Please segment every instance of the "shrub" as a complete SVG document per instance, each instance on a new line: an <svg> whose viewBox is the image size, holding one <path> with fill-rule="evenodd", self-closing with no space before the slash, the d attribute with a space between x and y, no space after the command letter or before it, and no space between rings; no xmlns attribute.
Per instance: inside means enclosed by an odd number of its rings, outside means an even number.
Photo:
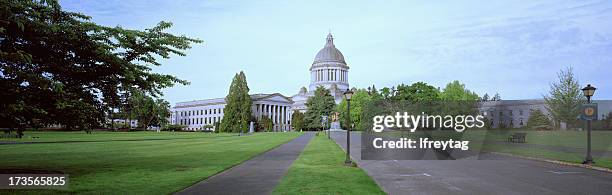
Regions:
<svg viewBox="0 0 612 195"><path fill-rule="evenodd" d="M172 124L170 124L165 126L160 130L163 131L180 131L187 127L184 125Z"/></svg>
<svg viewBox="0 0 612 195"><path fill-rule="evenodd" d="M551 125L551 123L549 119L546 115L544 115L542 111L538 109L535 109L531 111L529 118L527 122L527 126L532 129L537 130L551 130L553 129Z"/></svg>

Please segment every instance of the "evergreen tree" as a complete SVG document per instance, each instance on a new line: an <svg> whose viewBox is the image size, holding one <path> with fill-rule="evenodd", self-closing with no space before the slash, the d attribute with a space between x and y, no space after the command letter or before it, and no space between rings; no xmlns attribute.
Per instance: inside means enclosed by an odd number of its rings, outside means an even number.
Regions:
<svg viewBox="0 0 612 195"><path fill-rule="evenodd" d="M291 119L291 124L294 130L295 131L299 131L304 129L304 114L298 111L296 111L292 114Z"/></svg>
<svg viewBox="0 0 612 195"><path fill-rule="evenodd" d="M481 101L486 102L487 100L488 102L490 98L488 94L488 93L485 93L481 99Z"/></svg>
<svg viewBox="0 0 612 195"><path fill-rule="evenodd" d="M529 120L528 118L527 125L528 127L534 129L549 129L551 124L549 119L542 111L538 109L535 109L530 112Z"/></svg>
<svg viewBox="0 0 612 195"><path fill-rule="evenodd" d="M331 116L331 114L334 109L335 104L334 97L330 95L330 91L326 89L322 86L319 86L315 91L313 96L308 98L306 105L308 109L304 116L305 128L311 130L322 129L321 118L323 115L327 116Z"/></svg>
<svg viewBox="0 0 612 195"><path fill-rule="evenodd" d="M248 95L249 90L246 79L246 77L242 71L235 75L232 82L230 86L229 92L225 99L226 103L224 110L224 115L221 121L219 131L222 132L247 132L249 127L249 123L251 118L252 112L251 108L252 104L252 101L249 94Z"/></svg>
<svg viewBox="0 0 612 195"><path fill-rule="evenodd" d="M373 99L379 100L377 99L382 99L383 97L376 88L375 85L372 85L370 92L370 94L372 98Z"/></svg>
<svg viewBox="0 0 612 195"><path fill-rule="evenodd" d="M391 89L387 87L385 87L381 89L381 95L383 99L389 99L392 95Z"/></svg>
<svg viewBox="0 0 612 195"><path fill-rule="evenodd" d="M502 100L500 94L498 93L496 93L492 99L492 101L501 101Z"/></svg>
<svg viewBox="0 0 612 195"><path fill-rule="evenodd" d="M544 97L546 106L548 110L551 114L556 126L559 126L561 122L567 123L568 127L572 127L576 125L578 115L580 114L579 107L585 100L585 98L582 93L581 88L573 73L573 69L570 67L565 70L561 70L558 74L558 82L550 85L549 95Z"/></svg>

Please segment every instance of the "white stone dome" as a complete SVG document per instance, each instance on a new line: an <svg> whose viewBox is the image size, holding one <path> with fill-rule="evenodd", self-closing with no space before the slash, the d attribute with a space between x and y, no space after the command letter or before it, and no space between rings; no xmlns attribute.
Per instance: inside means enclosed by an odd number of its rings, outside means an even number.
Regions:
<svg viewBox="0 0 612 195"><path fill-rule="evenodd" d="M326 44L316 55L313 64L317 63L326 62L336 62L344 64L346 64L346 63L342 54L335 46L333 43L333 37L330 32L327 36L327 40Z"/></svg>

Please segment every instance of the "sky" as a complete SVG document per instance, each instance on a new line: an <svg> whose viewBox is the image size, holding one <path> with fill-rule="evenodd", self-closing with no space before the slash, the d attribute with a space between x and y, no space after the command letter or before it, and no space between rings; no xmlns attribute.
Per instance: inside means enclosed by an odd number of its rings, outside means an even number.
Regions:
<svg viewBox="0 0 612 195"><path fill-rule="evenodd" d="M177 76L190 81L191 85L178 85L164 90L164 98L172 103L222 97L226 96L233 76L240 71L245 72L251 93L280 93L288 97L296 94L302 86L308 86L310 77L309 68L317 52L324 46L326 36L331 30L337 48L342 52L349 66L349 82L351 87L364 88L374 85L378 88L394 86L401 83L408 84L421 81L442 88L451 81L458 80L471 90L481 95L499 93L503 99L538 99L546 95L560 70L572 67L581 85L591 84L598 88L593 99L612 99L612 1L572 1L554 0L532 1L328 1L322 0L288 1L269 1L131 0L82 1L78 0L59 0L64 9L89 15L98 24L136 29L151 28L160 21L169 21L175 24L168 32L204 40L187 51L187 55L161 60L163 66L155 67L154 71Z"/></svg>

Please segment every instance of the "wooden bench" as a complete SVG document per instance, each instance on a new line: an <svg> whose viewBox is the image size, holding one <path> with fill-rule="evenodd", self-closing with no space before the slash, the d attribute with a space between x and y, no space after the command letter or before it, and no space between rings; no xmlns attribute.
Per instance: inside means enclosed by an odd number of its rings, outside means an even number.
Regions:
<svg viewBox="0 0 612 195"><path fill-rule="evenodd" d="M524 143L527 141L525 141L527 133L514 133L508 137L508 142Z"/></svg>

